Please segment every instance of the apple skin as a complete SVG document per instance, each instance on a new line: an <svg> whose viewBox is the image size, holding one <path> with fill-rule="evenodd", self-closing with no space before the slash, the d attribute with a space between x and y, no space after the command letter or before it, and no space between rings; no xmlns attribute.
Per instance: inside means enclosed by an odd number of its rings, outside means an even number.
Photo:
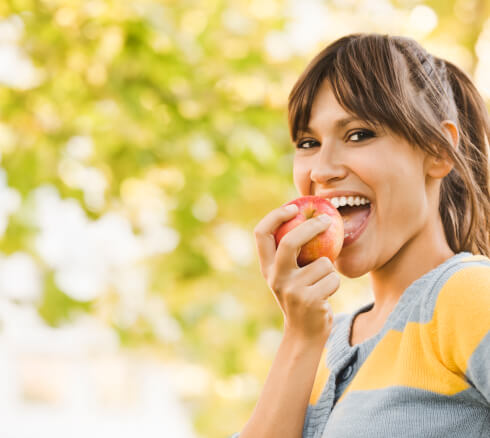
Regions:
<svg viewBox="0 0 490 438"><path fill-rule="evenodd" d="M284 235L300 224L311 218L322 214L326 214L330 217L332 221L329 227L323 232L317 235L310 241L303 245L298 256L297 261L298 266L302 267L323 256L328 257L333 263L336 259L341 251L344 239L344 225L342 217L336 208L327 199L317 196L305 196L293 200L283 205L284 206L294 204L298 205L298 214L290 220L284 223L275 231L274 235L277 246Z"/></svg>

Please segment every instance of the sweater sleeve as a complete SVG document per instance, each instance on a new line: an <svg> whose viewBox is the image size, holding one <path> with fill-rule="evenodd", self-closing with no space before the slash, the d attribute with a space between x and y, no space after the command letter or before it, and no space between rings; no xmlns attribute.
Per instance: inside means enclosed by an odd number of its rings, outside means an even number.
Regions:
<svg viewBox="0 0 490 438"><path fill-rule="evenodd" d="M452 274L442 287L438 295L434 312L437 334L437 343L441 360L448 369L463 378L470 385L480 392L486 402L487 406L490 406L490 337L490 263L483 262L466 267Z"/></svg>

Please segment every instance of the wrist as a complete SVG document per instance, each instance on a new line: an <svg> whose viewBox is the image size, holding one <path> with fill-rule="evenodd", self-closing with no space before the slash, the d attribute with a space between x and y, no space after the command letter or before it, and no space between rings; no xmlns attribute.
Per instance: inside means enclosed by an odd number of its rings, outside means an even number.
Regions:
<svg viewBox="0 0 490 438"><path fill-rule="evenodd" d="M322 333L314 334L316 335L307 334L296 329L289 327L286 324L284 328L283 341L293 346L299 350L305 349L310 350L323 350L324 347L329 336Z"/></svg>

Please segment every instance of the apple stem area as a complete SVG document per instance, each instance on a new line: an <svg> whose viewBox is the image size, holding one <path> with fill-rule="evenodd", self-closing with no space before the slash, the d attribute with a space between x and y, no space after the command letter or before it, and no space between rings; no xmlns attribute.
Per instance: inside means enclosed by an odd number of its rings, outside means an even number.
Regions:
<svg viewBox="0 0 490 438"><path fill-rule="evenodd" d="M310 204L307 208L304 209L304 215L306 219L309 219L315 217L317 210L314 206Z"/></svg>

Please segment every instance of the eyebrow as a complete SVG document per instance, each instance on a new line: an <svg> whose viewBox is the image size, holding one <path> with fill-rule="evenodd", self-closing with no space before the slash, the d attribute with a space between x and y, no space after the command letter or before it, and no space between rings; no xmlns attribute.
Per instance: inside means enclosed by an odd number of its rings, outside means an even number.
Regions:
<svg viewBox="0 0 490 438"><path fill-rule="evenodd" d="M352 116L342 118L338 119L334 122L334 127L335 129L339 129L344 127L349 123L353 121L364 121L358 117ZM306 128L297 130L300 133L305 133L314 134L313 130L308 126Z"/></svg>

